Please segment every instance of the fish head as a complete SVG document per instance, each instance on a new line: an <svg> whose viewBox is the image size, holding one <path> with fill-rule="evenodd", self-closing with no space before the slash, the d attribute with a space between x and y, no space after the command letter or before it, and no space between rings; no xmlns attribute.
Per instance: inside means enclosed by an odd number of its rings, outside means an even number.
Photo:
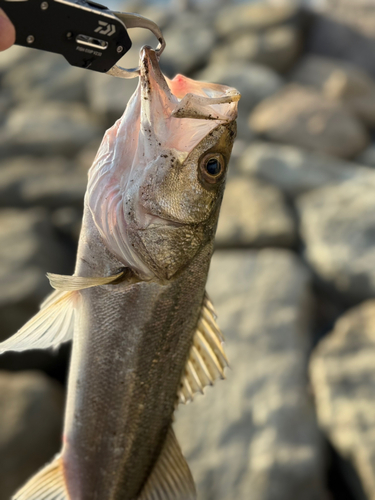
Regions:
<svg viewBox="0 0 375 500"><path fill-rule="evenodd" d="M236 133L237 102L240 96L236 90L225 86L195 81L178 74L172 81L162 74L155 52L150 48L144 47L141 52L141 73L138 88L130 101L122 118L107 132L90 173L87 200L95 222L109 249L123 262L144 279L169 280L185 267L208 242L212 243L216 229L229 160Z"/></svg>

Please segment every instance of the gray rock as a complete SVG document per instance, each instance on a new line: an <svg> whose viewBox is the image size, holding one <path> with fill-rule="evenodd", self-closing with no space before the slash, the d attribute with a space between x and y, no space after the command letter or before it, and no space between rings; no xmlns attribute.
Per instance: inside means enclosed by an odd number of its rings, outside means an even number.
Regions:
<svg viewBox="0 0 375 500"><path fill-rule="evenodd" d="M164 30L163 35L168 42L161 61L161 68L168 76L172 77L179 73L189 76L193 72L198 70L205 65L214 46L216 37L211 25L212 23L211 16L203 13L199 16L186 12L173 22L169 27Z"/></svg>
<svg viewBox="0 0 375 500"><path fill-rule="evenodd" d="M333 2L322 2L320 11L309 33L307 41L307 49L311 52L325 56L347 60L360 67L371 74L375 76L375 60L373 56L375 49L375 39L374 30L375 14L373 0L336 0Z"/></svg>
<svg viewBox="0 0 375 500"><path fill-rule="evenodd" d="M82 106L71 103L51 103L45 106L34 106L22 105L12 111L0 131L0 148L3 154L20 154L24 153L45 154L70 156L74 154L84 145L103 133L95 117Z"/></svg>
<svg viewBox="0 0 375 500"><path fill-rule="evenodd" d="M375 174L372 170L365 176L335 185L323 187L301 196L297 202L301 223L301 234L306 246L306 257L320 278L332 287L346 300L350 302L355 302L375 296L375 222L374 218L375 208Z"/></svg>
<svg viewBox="0 0 375 500"><path fill-rule="evenodd" d="M251 114L249 120L250 128L256 133L261 134L269 139L344 158L349 158L354 156L364 149L369 141L369 137L362 123L341 105L325 98L318 92L313 89L295 84L289 84L276 94L270 97L258 105Z"/></svg>
<svg viewBox="0 0 375 500"><path fill-rule="evenodd" d="M36 205L52 208L60 207L66 205L82 205L87 182L87 177L83 171L76 169L74 163L67 161L60 157L38 159L26 156L0 161L0 206L7 207L25 207Z"/></svg>
<svg viewBox="0 0 375 500"><path fill-rule="evenodd" d="M257 31L262 30L282 24L295 21L298 15L299 9L293 2L285 2L281 5L277 5L267 4L263 2L257 2L253 3L247 3L240 5L233 5L226 8L220 9L217 16L215 26L218 33L222 36L226 36L240 32Z"/></svg>
<svg viewBox="0 0 375 500"><path fill-rule="evenodd" d="M97 113L105 118L108 126L112 125L114 121L121 117L126 107L127 103L134 91L138 83L138 79L126 80L99 73L94 73L88 82L88 95L90 103L90 107Z"/></svg>
<svg viewBox="0 0 375 500"><path fill-rule="evenodd" d="M296 27L290 26L278 26L280 27L271 28L261 32L248 32L231 37L215 49L212 56L212 61L220 64L224 64L230 62L254 62L258 64L267 66L277 71L283 72L289 69L295 61L302 47L302 43L300 31Z"/></svg>
<svg viewBox="0 0 375 500"><path fill-rule="evenodd" d="M256 141L249 145L242 154L236 166L241 173L255 176L276 186L289 196L294 197L300 194L325 185L368 175L369 169L360 165L340 160L321 154L309 152L292 146L280 145L266 142Z"/></svg>
<svg viewBox="0 0 375 500"><path fill-rule="evenodd" d="M259 247L272 246L291 247L296 243L296 228L292 212L286 204L281 193L274 187L252 178L235 177L229 180L227 184L220 215L215 242L218 247Z"/></svg>
<svg viewBox="0 0 375 500"><path fill-rule="evenodd" d="M30 50L29 48L23 47L17 45L13 45L12 47L1 53L0 62L0 78L7 74L10 70L16 67L20 64L27 60L31 63L37 62L38 58L42 56L42 52L37 50Z"/></svg>
<svg viewBox="0 0 375 500"><path fill-rule="evenodd" d="M78 245L79 234L80 235L83 213L82 209L71 207L63 207L58 209L53 212L51 217L51 221L56 229L64 235L69 237Z"/></svg>
<svg viewBox="0 0 375 500"><path fill-rule="evenodd" d="M72 101L84 101L86 97L86 93L85 88L88 77L88 72L72 66L60 55L49 53L42 53L30 64L29 57L19 61L17 65L7 71L3 78L2 84L5 89L11 90L17 102L24 101L28 103L37 103L51 100L67 102Z"/></svg>
<svg viewBox="0 0 375 500"><path fill-rule="evenodd" d="M213 257L208 284L208 292L212 297L219 316L218 321L227 339L226 348L232 368L226 381L220 382L212 389L208 389L204 397L198 396L190 406L180 407L176 414L176 432L197 483L199 497L208 500L267 500L323 500L327 498L324 486L324 451L307 388L306 370L307 358L311 343L308 327L310 312L309 274L294 253L283 250L264 250L260 251L218 251Z"/></svg>
<svg viewBox="0 0 375 500"><path fill-rule="evenodd" d="M374 436L375 418L374 406L375 394L375 339L374 335L375 325L375 300L364 303L349 311L338 320L332 332L321 341L313 354L310 367L311 379L314 391L319 424L324 430L338 453L343 457L351 461L360 479L369 500L375 500L375 440Z"/></svg>
<svg viewBox="0 0 375 500"><path fill-rule="evenodd" d="M239 106L238 129L238 137L245 139L251 139L251 133L248 126L248 116L251 110L260 102L280 90L283 84L282 78L269 68L266 68L254 63L249 63L245 64L237 62L231 62L226 64L214 63L210 64L208 67L194 76L197 80L207 81L224 84L235 88L241 92L241 105Z"/></svg>
<svg viewBox="0 0 375 500"><path fill-rule="evenodd" d="M39 372L26 371L21 373L0 372L0 500L8 500L15 491L20 486L51 459L55 453L59 451L61 440L62 421L64 402L63 390L58 384Z"/></svg>
<svg viewBox="0 0 375 500"><path fill-rule="evenodd" d="M45 275L47 271L65 274L71 274L72 270L69 256L54 234L52 226L45 211L41 209L32 209L25 211L13 209L2 209L0 213L0 323L0 342L16 331L36 310L40 303L51 290L49 283Z"/></svg>
<svg viewBox="0 0 375 500"><path fill-rule="evenodd" d="M292 80L304 85L311 86L322 92L325 97L343 103L360 119L372 128L375 124L375 82L367 74L351 64L343 61L315 56L310 55L304 58L299 64L292 74Z"/></svg>
<svg viewBox="0 0 375 500"><path fill-rule="evenodd" d="M357 162L362 164L368 167L375 168L375 144L371 143L356 159Z"/></svg>

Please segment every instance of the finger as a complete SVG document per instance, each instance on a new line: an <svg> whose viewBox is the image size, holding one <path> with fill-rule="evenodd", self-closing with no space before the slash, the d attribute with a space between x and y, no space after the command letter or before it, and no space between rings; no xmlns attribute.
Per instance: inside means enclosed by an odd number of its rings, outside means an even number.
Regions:
<svg viewBox="0 0 375 500"><path fill-rule="evenodd" d="M2 9L0 9L0 52L8 48L14 44L15 40L15 29L13 25Z"/></svg>

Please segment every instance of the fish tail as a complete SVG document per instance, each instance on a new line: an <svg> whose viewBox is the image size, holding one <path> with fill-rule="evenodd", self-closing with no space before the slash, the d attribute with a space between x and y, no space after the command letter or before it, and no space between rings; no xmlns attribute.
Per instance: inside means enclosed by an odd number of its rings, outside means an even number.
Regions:
<svg viewBox="0 0 375 500"><path fill-rule="evenodd" d="M69 500L64 477L62 461L61 455L57 455L53 461L46 466L35 475L19 490L15 494L11 500Z"/></svg>
<svg viewBox="0 0 375 500"><path fill-rule="evenodd" d="M136 500L195 500L197 497L193 478L188 465L183 455L172 428L170 426L165 443L157 461L140 495Z"/></svg>

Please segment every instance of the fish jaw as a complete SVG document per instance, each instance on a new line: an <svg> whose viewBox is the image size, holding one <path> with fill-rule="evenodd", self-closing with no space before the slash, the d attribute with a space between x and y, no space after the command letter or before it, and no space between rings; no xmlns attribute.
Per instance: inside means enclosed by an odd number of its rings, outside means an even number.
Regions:
<svg viewBox="0 0 375 500"><path fill-rule="evenodd" d="M90 172L86 201L98 230L107 247L125 266L131 268L141 279L150 280L155 278L169 279L180 269L186 265L216 228L218 211L224 187L226 170L235 135L235 122L239 92L225 86L194 81L179 75L171 81L161 73L156 53L147 46L141 52L140 60L141 74L139 84L122 118L107 132ZM200 176L199 165L202 157L209 153L218 154L223 162L223 174L216 185L204 183ZM175 253L166 265L166 253Z"/></svg>

